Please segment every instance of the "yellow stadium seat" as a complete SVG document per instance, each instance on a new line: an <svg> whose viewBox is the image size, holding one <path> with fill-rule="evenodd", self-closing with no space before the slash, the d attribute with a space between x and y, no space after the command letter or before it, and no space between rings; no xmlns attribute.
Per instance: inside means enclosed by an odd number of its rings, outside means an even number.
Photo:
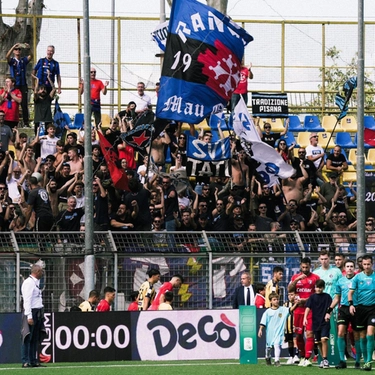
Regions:
<svg viewBox="0 0 375 375"><path fill-rule="evenodd" d="M357 149L350 149L349 152L348 161L350 161L354 167L357 163ZM369 165L371 164L367 158L365 154L364 157L365 155L364 161L365 165Z"/></svg>
<svg viewBox="0 0 375 375"><path fill-rule="evenodd" d="M352 133L357 132L357 121L355 116L347 116L341 120L341 126L343 130L343 131Z"/></svg>
<svg viewBox="0 0 375 375"><path fill-rule="evenodd" d="M322 126L325 130L327 132L331 132L335 131L336 132L340 132L344 131L342 128L339 121L338 124L337 122L337 118L334 116L323 116L322 121Z"/></svg>
<svg viewBox="0 0 375 375"><path fill-rule="evenodd" d="M101 119L102 127L109 127L111 123L111 117L107 114L101 114Z"/></svg>
<svg viewBox="0 0 375 375"><path fill-rule="evenodd" d="M297 143L299 146L300 147L306 148L310 143L309 139L310 133L308 132L299 132L297 138Z"/></svg>
<svg viewBox="0 0 375 375"><path fill-rule="evenodd" d="M375 166L375 148L370 148L368 151L367 158L368 162L372 165Z"/></svg>
<svg viewBox="0 0 375 375"><path fill-rule="evenodd" d="M343 182L353 182L357 180L357 172L355 172L349 171L351 172L346 171L344 172L343 173Z"/></svg>
<svg viewBox="0 0 375 375"><path fill-rule="evenodd" d="M8 147L8 151L13 151L14 155L14 159L15 161L19 160L17 158L17 154L15 148L15 146L14 145L10 145L9 143Z"/></svg>
<svg viewBox="0 0 375 375"><path fill-rule="evenodd" d="M334 148L335 146L335 140L333 136L331 138L332 133L328 132L320 132L322 133L318 133L319 138L318 145L322 147L324 149L328 148L326 149ZM328 143L329 141L329 145Z"/></svg>

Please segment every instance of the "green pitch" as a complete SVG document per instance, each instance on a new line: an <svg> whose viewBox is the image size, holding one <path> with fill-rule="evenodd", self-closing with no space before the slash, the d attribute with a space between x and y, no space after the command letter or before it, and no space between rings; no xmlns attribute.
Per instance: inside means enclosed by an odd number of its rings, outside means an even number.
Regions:
<svg viewBox="0 0 375 375"><path fill-rule="evenodd" d="M230 375L247 375L251 374L262 375L291 375L312 374L324 370L319 369L316 363L312 367L304 368L296 366L287 365L285 360L281 361L282 367L266 366L264 360L259 360L259 364L255 365L240 365L238 360L198 361L184 361L167 361L119 362L97 362L48 364L46 368L32 369L22 369L20 364L4 365L0 365L0 374L15 375L19 375L27 373L35 373L49 375L136 375L142 373L156 375ZM348 368L344 372L347 374L355 372L353 361L348 361ZM336 369L333 367L330 371L337 373Z"/></svg>

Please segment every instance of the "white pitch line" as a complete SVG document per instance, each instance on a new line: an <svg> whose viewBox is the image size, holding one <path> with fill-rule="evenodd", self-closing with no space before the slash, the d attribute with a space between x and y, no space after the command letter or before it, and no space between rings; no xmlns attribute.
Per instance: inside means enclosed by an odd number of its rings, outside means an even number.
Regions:
<svg viewBox="0 0 375 375"><path fill-rule="evenodd" d="M175 363L155 364L156 363L150 364L135 364L113 365L106 365L72 366L71 365L67 366L40 367L37 369L42 370L65 369L88 368L106 368L110 367L114 368L133 367L154 367L177 366L193 366L197 365L201 366L230 365L238 365L239 363L234 362L230 362L226 363L224 362L218 363L212 362L214 363L185 363L181 364L179 363L173 364ZM1 368L0 366L0 371L5 371L18 370L21 368Z"/></svg>

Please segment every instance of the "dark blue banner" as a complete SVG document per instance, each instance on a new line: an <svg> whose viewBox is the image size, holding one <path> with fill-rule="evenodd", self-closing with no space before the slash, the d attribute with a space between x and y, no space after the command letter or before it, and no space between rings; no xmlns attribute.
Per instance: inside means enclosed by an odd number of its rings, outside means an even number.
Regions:
<svg viewBox="0 0 375 375"><path fill-rule="evenodd" d="M244 30L224 15L212 8L193 0L174 0L172 8L168 38L162 72L156 115L160 118L186 122L195 124L200 122L211 113L216 113L222 111L236 88L240 79L241 62L244 52L244 48L253 38Z"/></svg>

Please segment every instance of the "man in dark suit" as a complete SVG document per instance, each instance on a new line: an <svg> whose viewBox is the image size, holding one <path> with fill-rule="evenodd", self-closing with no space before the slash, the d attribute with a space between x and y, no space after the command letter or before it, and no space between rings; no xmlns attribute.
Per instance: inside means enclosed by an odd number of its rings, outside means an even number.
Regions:
<svg viewBox="0 0 375 375"><path fill-rule="evenodd" d="M236 288L234 295L233 302L233 307L234 309L238 309L240 305L255 305L255 294L254 290L253 285L250 284L251 278L249 273L244 271L241 275L241 282L242 286Z"/></svg>

